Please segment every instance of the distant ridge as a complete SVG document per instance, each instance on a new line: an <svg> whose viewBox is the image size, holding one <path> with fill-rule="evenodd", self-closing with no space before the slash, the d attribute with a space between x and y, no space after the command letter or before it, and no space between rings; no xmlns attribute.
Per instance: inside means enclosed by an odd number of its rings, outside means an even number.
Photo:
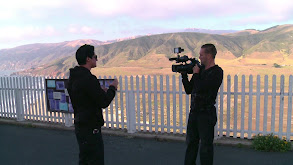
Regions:
<svg viewBox="0 0 293 165"><path fill-rule="evenodd" d="M82 39L84 40L79 40L69 41L63 42L67 44L63 45L66 47L66 46L71 47L78 47L85 44L96 45L100 45L105 44L104 42L96 40L88 39Z"/></svg>
<svg viewBox="0 0 293 165"><path fill-rule="evenodd" d="M196 32L201 33L216 34L221 34L234 33L238 31L236 30L210 30L206 29L192 28L187 28L183 30L185 31L183 32Z"/></svg>

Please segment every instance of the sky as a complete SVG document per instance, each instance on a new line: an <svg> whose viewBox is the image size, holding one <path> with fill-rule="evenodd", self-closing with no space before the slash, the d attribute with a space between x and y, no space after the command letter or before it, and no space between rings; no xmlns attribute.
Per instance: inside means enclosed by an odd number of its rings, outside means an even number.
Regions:
<svg viewBox="0 0 293 165"><path fill-rule="evenodd" d="M82 39L91 39L103 41L148 34L155 34L178 31L188 28L195 28L215 30L239 30L250 29L263 30L277 25L288 24L293 24L293 0L185 0L83 0L0 0L0 49L11 48L22 45L37 43L54 43Z"/></svg>

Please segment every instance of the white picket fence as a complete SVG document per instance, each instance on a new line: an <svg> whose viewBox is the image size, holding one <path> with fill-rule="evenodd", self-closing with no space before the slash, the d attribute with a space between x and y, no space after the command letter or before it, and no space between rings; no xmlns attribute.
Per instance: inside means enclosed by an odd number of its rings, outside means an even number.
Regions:
<svg viewBox="0 0 293 165"><path fill-rule="evenodd" d="M288 140L293 140L292 113L292 94L293 76L286 77L286 82L284 76L255 76L257 77L241 75L241 81L238 81L238 75L232 77L228 74L224 79L219 91L216 105L218 113L218 121L216 125L216 137L228 136L246 138L250 139L258 133L263 134L273 133ZM115 98L108 108L104 109L105 128L126 129L130 133L142 131L145 132L157 132L173 134L182 134L186 133L186 124L188 119L190 103L190 96L185 94L182 84L180 76L132 76L118 77L119 85L119 89ZM45 77L0 77L0 118L11 118L20 121L27 120L56 123L63 123L67 126L73 126L73 114L47 111L45 92ZM112 78L110 77L98 77L101 78Z"/></svg>

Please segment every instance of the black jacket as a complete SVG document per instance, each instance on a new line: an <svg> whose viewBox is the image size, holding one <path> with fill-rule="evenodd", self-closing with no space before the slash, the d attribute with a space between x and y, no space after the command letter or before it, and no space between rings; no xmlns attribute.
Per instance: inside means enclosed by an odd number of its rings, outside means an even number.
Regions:
<svg viewBox="0 0 293 165"><path fill-rule="evenodd" d="M193 75L190 81L188 81L188 79L187 74L182 74L182 80L184 87L185 91L187 94L191 94L191 111L195 111L202 108L208 108L213 107L216 102L216 99L219 87L221 86L223 78L223 72L222 68L217 65L214 66L206 70L201 70L199 74L193 74Z"/></svg>
<svg viewBox="0 0 293 165"><path fill-rule="evenodd" d="M90 71L83 67L78 66L70 69L70 73L68 85L68 92L73 106L74 112L75 126L79 127L96 128L100 127L104 125L104 121L103 117L102 108L106 108L111 102L115 96L116 90L114 86L110 86L107 92L102 89L96 76L92 75Z"/></svg>

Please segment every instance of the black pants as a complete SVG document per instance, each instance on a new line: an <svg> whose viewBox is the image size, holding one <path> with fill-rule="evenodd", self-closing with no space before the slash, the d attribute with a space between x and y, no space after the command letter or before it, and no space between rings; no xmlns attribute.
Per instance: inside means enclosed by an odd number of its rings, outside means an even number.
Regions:
<svg viewBox="0 0 293 165"><path fill-rule="evenodd" d="M100 128L93 130L95 129L83 128L79 128L75 127L75 132L77 140L79 147L79 165L104 165L104 146L102 137L101 130Z"/></svg>
<svg viewBox="0 0 293 165"><path fill-rule="evenodd" d="M213 163L213 155L214 151L213 150L214 128L215 125L217 120L216 112L216 108L206 110L202 111L192 112L189 115L188 123L187 128L187 135L186 139L187 147L185 156L185 160L184 164L187 165L196 165L196 160L198 152L199 145L199 141L201 142L200 145L200 159L201 165L212 165Z"/></svg>

